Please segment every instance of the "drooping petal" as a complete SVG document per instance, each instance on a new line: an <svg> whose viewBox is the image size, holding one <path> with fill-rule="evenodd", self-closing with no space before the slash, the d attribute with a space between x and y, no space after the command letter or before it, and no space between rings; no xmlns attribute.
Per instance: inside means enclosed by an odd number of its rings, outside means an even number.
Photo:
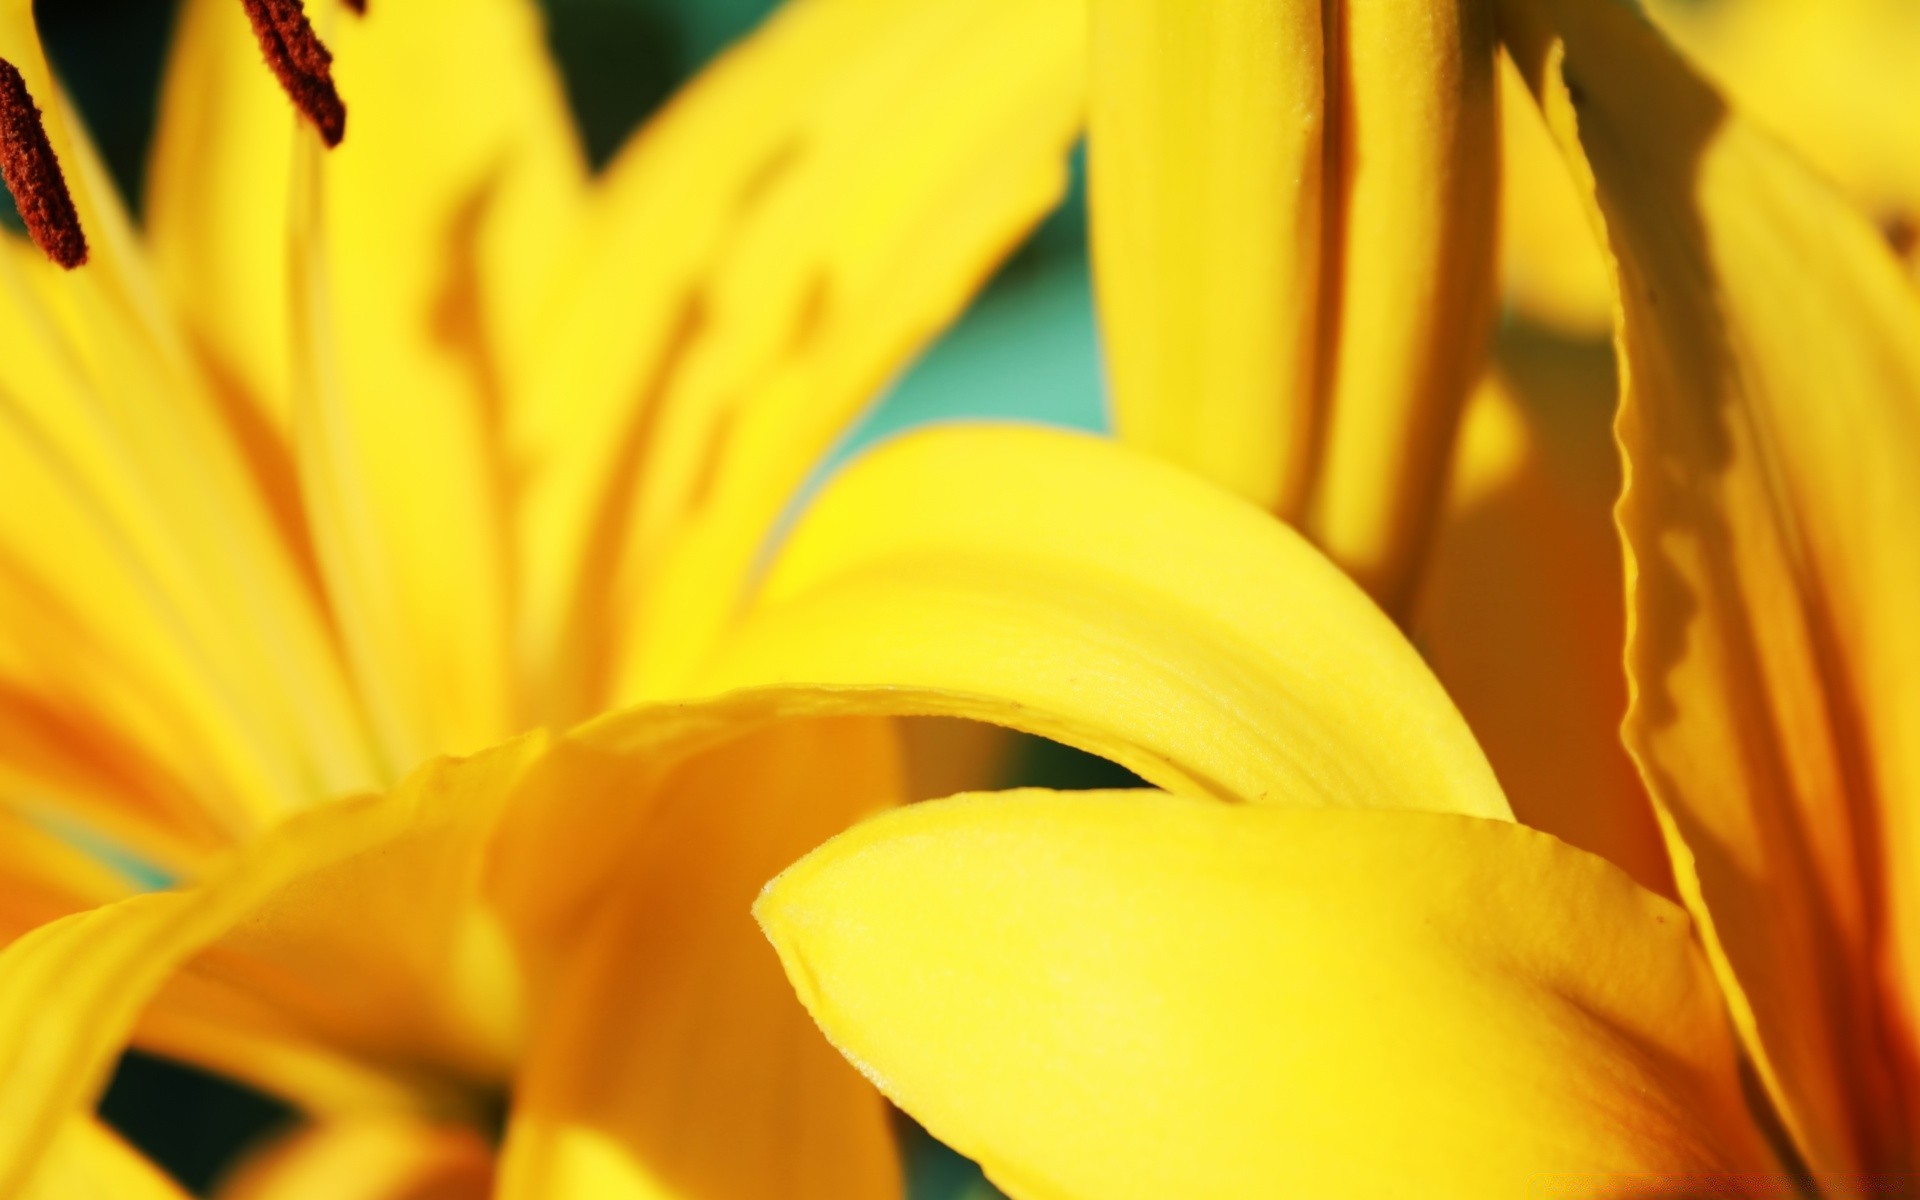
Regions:
<svg viewBox="0 0 1920 1200"><path fill-rule="evenodd" d="M99 1122L91 1117L74 1117L55 1136L36 1174L20 1194L23 1200L187 1200L187 1193Z"/></svg>
<svg viewBox="0 0 1920 1200"><path fill-rule="evenodd" d="M1002 258L1065 190L1067 153L1081 117L1084 34L1081 0L939 0L902 6L885 0L801 0L719 61L634 140L612 164L562 290L567 302L548 311L542 371L528 382L526 454L549 468L527 493L522 551L527 572L527 659L553 666L551 707L570 717L596 712L608 699L652 692L706 649L736 602L773 522L835 436L961 308Z"/></svg>
<svg viewBox="0 0 1920 1200"><path fill-rule="evenodd" d="M705 1200L883 1200L900 1195L900 1170L884 1103L818 1036L753 926L750 905L768 876L852 821L902 800L901 767L891 728L883 719L859 718L775 727L687 762L663 785L638 845L628 847L614 891L600 899L576 956L566 967L518 1079L499 1195L505 1200L701 1197Z"/></svg>
<svg viewBox="0 0 1920 1200"><path fill-rule="evenodd" d="M1339 204L1338 279L1326 288L1340 314L1327 342L1324 446L1305 528L1392 613L1404 614L1441 500L1461 406L1481 374L1496 301L1497 121L1492 10L1486 0L1397 3L1339 3L1340 25L1330 38L1339 53L1338 139L1330 152L1336 167L1329 191Z"/></svg>
<svg viewBox="0 0 1920 1200"><path fill-rule="evenodd" d="M1224 806L1148 793L1024 792L914 805L845 833L772 882L755 909L800 995L828 1037L891 1098L1018 1198L1242 1197L1264 1194L1336 1198L1411 1194L1479 1200L1546 1195L1653 1195L1689 1185L1719 1185L1714 1194L1763 1195L1771 1163L1741 1104L1733 1043L1711 972L1691 942L1686 914L1602 861L1521 826L1442 815Z"/></svg>
<svg viewBox="0 0 1920 1200"><path fill-rule="evenodd" d="M1671 896L1673 880L1651 804L1618 732L1628 704L1624 665L1625 609L1622 554L1611 516L1621 477L1611 428L1617 392L1611 347L1601 341L1564 340L1538 329L1514 325L1500 339L1494 371L1470 403L1453 468L1450 495L1412 614L1411 634L1484 748L1519 820L1614 862L1651 890Z"/></svg>
<svg viewBox="0 0 1920 1200"><path fill-rule="evenodd" d="M1509 811L1472 736L1418 655L1356 586L1294 532L1255 507L1166 464L1100 438L1022 427L963 427L924 431L883 446L841 473L802 517L750 610L696 686L702 690L783 682L913 689L913 711L991 721L1042 734L1107 757L1172 790L1232 799L1417 807L1501 817Z"/></svg>
<svg viewBox="0 0 1920 1200"><path fill-rule="evenodd" d="M217 1189L217 1200L485 1200L492 1193L493 1151L474 1129L403 1118L376 1119L362 1118L317 1124L293 1133L244 1161Z"/></svg>
<svg viewBox="0 0 1920 1200"><path fill-rule="evenodd" d="M1089 157L1093 250L1115 427L1123 439L1199 472L1272 511L1294 519L1303 511L1319 410L1322 268L1337 269L1337 257L1322 258L1330 224L1337 227L1338 207L1327 195L1327 105L1339 90L1338 67L1328 70L1321 0L1223 5L1137 0L1100 0L1090 6L1093 32Z"/></svg>
<svg viewBox="0 0 1920 1200"><path fill-rule="evenodd" d="M1909 526L1920 496L1920 301L1872 226L1721 101L1627 8L1595 0L1503 5L1505 36L1603 219L1619 279L1626 392L1619 430L1630 477L1619 520L1629 548L1631 705L1626 737L1671 825L1680 890L1697 912L1757 1064L1818 1180L1842 1188L1861 1173L1910 1167L1916 1041L1904 988L1920 966L1920 926L1912 893L1920 771L1920 635L1920 561Z"/></svg>

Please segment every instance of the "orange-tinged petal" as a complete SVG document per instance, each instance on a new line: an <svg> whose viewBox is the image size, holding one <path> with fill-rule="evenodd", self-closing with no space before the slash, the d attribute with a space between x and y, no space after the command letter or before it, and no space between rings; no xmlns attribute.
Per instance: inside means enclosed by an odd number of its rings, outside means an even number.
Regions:
<svg viewBox="0 0 1920 1200"><path fill-rule="evenodd" d="M527 382L525 453L552 468L527 494L522 533L528 603L527 660L553 666L553 707L568 718L592 714L613 699L662 694L707 649L738 601L776 518L836 436L947 323L1065 189L1067 154L1081 121L1084 35L1081 0L807 0L787 6L695 83L612 163L564 284L565 303L548 310L542 371Z"/></svg>
<svg viewBox="0 0 1920 1200"><path fill-rule="evenodd" d="M1702 922L1757 1065L1817 1179L1842 1194L1864 1173L1909 1168L1916 1069L1905 984L1920 967L1920 925L1915 924L1912 798L1920 794L1920 635L1920 563L1909 526L1920 502L1920 300L1872 226L1772 142L1747 126L1628 9L1596 0L1504 5L1505 35L1603 218L1620 282L1625 397L1619 432L1630 474L1619 520L1629 548L1631 705L1626 737L1672 827L1678 884Z"/></svg>
<svg viewBox="0 0 1920 1200"><path fill-rule="evenodd" d="M1733 1042L1711 972L1692 942L1685 914L1602 861L1521 826L1445 815L1224 806L1149 793L1023 793L919 804L869 822L832 841L771 883L755 910L802 998L828 1037L893 1099L1017 1198L1245 1197L1250 1195L1492 1197L1662 1194L1672 1188L1712 1183L1734 1195L1768 1195L1769 1154L1741 1104Z"/></svg>
<svg viewBox="0 0 1920 1200"><path fill-rule="evenodd" d="M1270 510L1297 518L1304 502L1314 446L1320 365L1323 246L1338 207L1328 203L1326 161L1328 85L1321 0L1221 5L1144 0L1099 0L1093 4L1089 179L1094 261L1114 423L1121 438L1205 475Z"/></svg>
<svg viewBox="0 0 1920 1200"><path fill-rule="evenodd" d="M1467 727L1410 645L1356 586L1292 530L1251 505L1172 466L1103 439L1034 427L951 427L913 434L877 449L839 475L801 519L748 613L698 683L704 690L786 682L913 690L913 711L1007 724L1100 754L1171 790L1231 799L1420 807L1505 817L1508 807Z"/></svg>
<svg viewBox="0 0 1920 1200"><path fill-rule="evenodd" d="M1672 894L1671 872L1649 799L1618 732L1627 708L1623 558L1611 515L1621 481L1611 422L1617 393L1611 348L1605 342L1569 340L1517 325L1500 338L1496 367L1469 406L1455 460L1450 495L1412 616L1412 636L1473 729L1520 820L1620 865L1651 891Z"/></svg>
<svg viewBox="0 0 1920 1200"><path fill-rule="evenodd" d="M884 1102L819 1038L765 947L749 914L753 898L771 874L856 819L902 800L901 764L890 723L876 717L778 726L685 763L662 787L639 843L627 848L613 892L601 898L537 1031L516 1084L500 1192L505 1200L696 1196L718 1200L897 1197L901 1176Z"/></svg>
<svg viewBox="0 0 1920 1200"><path fill-rule="evenodd" d="M316 1124L287 1136L245 1160L216 1190L217 1200L485 1200L492 1192L494 1151L475 1130L402 1118L362 1118Z"/></svg>

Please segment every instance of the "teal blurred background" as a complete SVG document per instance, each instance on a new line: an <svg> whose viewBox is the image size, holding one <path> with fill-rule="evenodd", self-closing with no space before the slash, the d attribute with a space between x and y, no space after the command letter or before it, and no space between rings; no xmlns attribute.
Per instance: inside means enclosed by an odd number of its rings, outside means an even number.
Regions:
<svg viewBox="0 0 1920 1200"><path fill-rule="evenodd" d="M1009 419L1100 431L1106 424L1085 242L1084 173L1076 162L1075 184L1064 203L1007 262L965 316L884 393L823 463L813 483L872 441L924 423L971 418ZM550 36L589 155L599 166L672 91L774 9L773 0L546 0ZM131 206L137 211L159 80L174 12L173 0L38 0L35 6L48 49ZM191 1188L204 1194L237 1150L294 1118L278 1103L185 1068L129 1054L101 1106L108 1119ZM973 1166L901 1118L911 1200L990 1200L998 1195ZM1047 743L1030 742L1020 751L1009 782L1061 787L1125 786L1134 781L1111 765Z"/></svg>

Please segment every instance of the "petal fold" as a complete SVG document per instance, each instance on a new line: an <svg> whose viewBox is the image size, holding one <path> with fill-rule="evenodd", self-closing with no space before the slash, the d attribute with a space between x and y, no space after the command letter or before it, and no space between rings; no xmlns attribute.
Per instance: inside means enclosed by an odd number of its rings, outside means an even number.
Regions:
<svg viewBox="0 0 1920 1200"><path fill-rule="evenodd" d="M854 828L771 882L755 910L801 997L828 1037L896 1102L1017 1197L1073 1198L1420 1195L1479 1199L1557 1194L1639 1195L1704 1184L1764 1195L1771 1163L1741 1104L1732 1039L1711 972L1691 941L1686 915L1602 861L1521 826L1444 815L1223 806L1148 793L1024 793L977 796L912 806Z"/></svg>

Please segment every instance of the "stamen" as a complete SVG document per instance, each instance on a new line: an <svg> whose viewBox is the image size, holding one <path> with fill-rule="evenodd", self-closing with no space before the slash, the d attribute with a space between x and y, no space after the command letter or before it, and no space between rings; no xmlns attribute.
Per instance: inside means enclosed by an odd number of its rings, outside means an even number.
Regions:
<svg viewBox="0 0 1920 1200"><path fill-rule="evenodd" d="M37 109L18 69L0 57L0 172L31 238L50 259L68 270L85 263L89 250L69 190Z"/></svg>
<svg viewBox="0 0 1920 1200"><path fill-rule="evenodd" d="M365 16L367 9L367 0L344 0L346 6L359 16Z"/></svg>
<svg viewBox="0 0 1920 1200"><path fill-rule="evenodd" d="M301 0L242 0L265 59L295 106L312 122L328 147L338 146L344 134L346 112L330 74L331 54L314 33Z"/></svg>

